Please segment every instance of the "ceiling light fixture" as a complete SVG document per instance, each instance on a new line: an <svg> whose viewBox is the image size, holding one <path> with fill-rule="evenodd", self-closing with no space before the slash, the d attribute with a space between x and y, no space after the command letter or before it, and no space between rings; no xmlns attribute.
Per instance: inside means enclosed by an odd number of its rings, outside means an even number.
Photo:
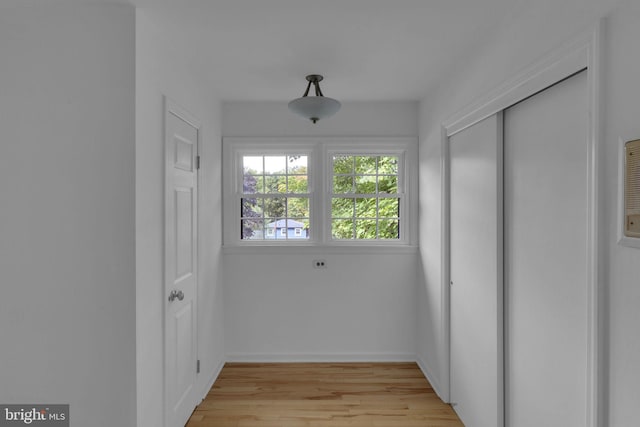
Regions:
<svg viewBox="0 0 640 427"><path fill-rule="evenodd" d="M341 106L340 102L336 100L323 95L318 83L324 79L322 75L313 74L306 76L308 84L305 92L302 97L293 100L289 102L288 106L291 111L308 119L315 123L319 120L330 116L337 112ZM309 91L312 84L315 86L315 96L308 96Z"/></svg>

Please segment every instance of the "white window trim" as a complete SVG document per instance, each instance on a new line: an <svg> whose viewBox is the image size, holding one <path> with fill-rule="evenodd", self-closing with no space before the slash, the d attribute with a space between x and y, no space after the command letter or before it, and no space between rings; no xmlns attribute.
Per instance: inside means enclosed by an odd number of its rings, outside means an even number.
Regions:
<svg viewBox="0 0 640 427"><path fill-rule="evenodd" d="M418 236L417 210L418 208L417 137L350 137L342 138L332 137L304 138L288 137L281 138L263 137L224 137L223 142L223 237L225 252L233 252L246 248L275 247L350 248L392 251L397 248L411 248L417 246ZM401 164L399 170L401 208L400 239L380 240L332 240L331 235L331 195L332 165L329 157L335 154L387 154L399 156ZM286 239L244 240L240 239L240 202L241 186L239 170L242 164L242 156L254 154L261 155L293 153L309 155L308 171L310 212L309 216L311 237L307 239Z"/></svg>

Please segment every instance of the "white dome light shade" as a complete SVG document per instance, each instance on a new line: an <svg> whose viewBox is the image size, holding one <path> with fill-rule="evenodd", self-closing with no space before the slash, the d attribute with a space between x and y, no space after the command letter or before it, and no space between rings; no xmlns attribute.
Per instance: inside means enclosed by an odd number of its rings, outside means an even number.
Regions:
<svg viewBox="0 0 640 427"><path fill-rule="evenodd" d="M288 106L291 111L308 119L315 123L319 120L330 116L337 112L341 106L340 102L332 98L324 97L318 83L323 80L323 76L315 74L306 76L308 83L306 90L303 96L289 102ZM312 84L314 85L316 96L308 96L309 91Z"/></svg>
<svg viewBox="0 0 640 427"><path fill-rule="evenodd" d="M336 113L340 109L341 105L338 101L332 98L321 96L308 96L304 97L298 98L289 102L288 107L291 111L308 119L315 123L319 120L330 116Z"/></svg>

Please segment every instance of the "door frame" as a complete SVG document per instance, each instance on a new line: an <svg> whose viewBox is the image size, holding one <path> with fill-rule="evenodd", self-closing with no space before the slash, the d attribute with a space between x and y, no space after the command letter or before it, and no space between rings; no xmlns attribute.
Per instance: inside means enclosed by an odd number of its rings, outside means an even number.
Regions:
<svg viewBox="0 0 640 427"><path fill-rule="evenodd" d="M163 117L164 153L164 161L163 165L164 179L163 246L163 274L162 293L163 315L162 325L163 339L163 404L164 408L163 419L163 426L169 427L170 411L169 399L170 395L167 384L169 367L167 363L166 356L168 350L167 331L167 311L166 296L167 282L169 277L167 260L168 256L167 227L172 226L167 221L166 213L171 208L173 190L170 184L171 175L169 172L173 166L169 161L168 149L172 149L171 145L170 136L167 131L168 119L170 115L175 116L197 129L196 158L200 156L202 141L202 125L195 117L169 97L163 95L164 112ZM198 297L200 286L200 241L198 231L200 227L200 194L201 178L198 164L196 164L196 184L198 191L196 197L196 243L197 253L194 258L196 262L195 276L196 286L196 292L194 296L195 320L196 357L198 360Z"/></svg>
<svg viewBox="0 0 640 427"><path fill-rule="evenodd" d="M450 323L451 306L450 283L450 167L449 137L509 107L582 70L587 70L588 102L588 168L587 255L587 346L585 350L587 362L586 386L587 427L597 427L601 422L603 393L600 389L602 369L601 324L603 309L600 298L599 243L599 155L601 148L601 117L600 108L601 74L600 65L603 27L604 23L600 19L592 29L558 48L514 77L461 110L441 124L441 176L442 218L441 247L442 259L441 304L442 308L441 327L441 346L444 365L441 371L442 385L441 396L446 402L450 402L450 376L451 372Z"/></svg>

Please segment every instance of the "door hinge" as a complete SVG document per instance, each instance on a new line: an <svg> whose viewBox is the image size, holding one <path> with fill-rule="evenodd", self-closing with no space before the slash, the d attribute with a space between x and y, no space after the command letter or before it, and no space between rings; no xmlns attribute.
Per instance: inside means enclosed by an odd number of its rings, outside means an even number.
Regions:
<svg viewBox="0 0 640 427"><path fill-rule="evenodd" d="M196 158L196 169L200 169L200 166L201 160L199 155L197 155Z"/></svg>
<svg viewBox="0 0 640 427"><path fill-rule="evenodd" d="M196 373L200 373L200 361L199 359L197 360Z"/></svg>

